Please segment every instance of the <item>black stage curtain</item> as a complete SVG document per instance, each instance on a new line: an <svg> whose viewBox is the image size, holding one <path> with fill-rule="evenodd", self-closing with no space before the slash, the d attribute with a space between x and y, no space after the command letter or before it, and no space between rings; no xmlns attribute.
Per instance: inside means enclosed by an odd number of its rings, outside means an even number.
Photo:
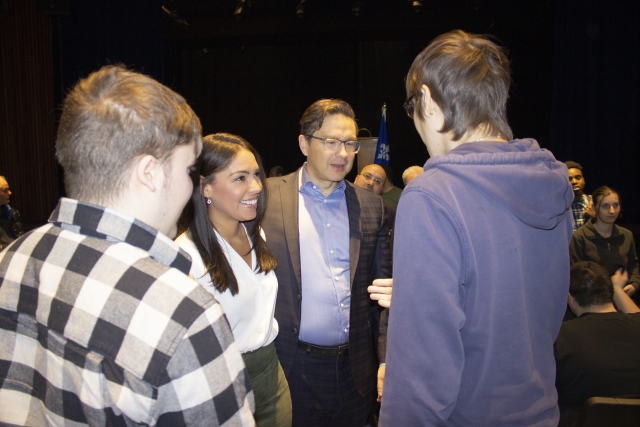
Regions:
<svg viewBox="0 0 640 427"><path fill-rule="evenodd" d="M638 188L640 176L640 3L636 0L613 0L604 2L595 0L557 0L556 5L556 25L555 29L553 95L550 147L558 159L577 161L584 166L588 193L600 185L608 185L621 191L624 215L621 221L640 223L640 195Z"/></svg>

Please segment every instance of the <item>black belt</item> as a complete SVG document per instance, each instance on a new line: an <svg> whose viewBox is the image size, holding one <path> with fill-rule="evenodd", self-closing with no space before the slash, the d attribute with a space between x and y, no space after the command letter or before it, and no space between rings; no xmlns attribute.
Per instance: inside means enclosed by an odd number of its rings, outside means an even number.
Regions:
<svg viewBox="0 0 640 427"><path fill-rule="evenodd" d="M348 343L343 345L331 347L321 346L315 345L301 341L298 341L298 349L304 351L308 354L312 354L325 357L339 358L348 356L349 352Z"/></svg>

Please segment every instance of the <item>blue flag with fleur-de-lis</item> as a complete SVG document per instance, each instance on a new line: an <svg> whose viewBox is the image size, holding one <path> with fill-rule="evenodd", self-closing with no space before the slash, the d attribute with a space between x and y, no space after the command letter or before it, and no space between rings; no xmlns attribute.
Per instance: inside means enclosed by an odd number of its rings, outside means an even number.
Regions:
<svg viewBox="0 0 640 427"><path fill-rule="evenodd" d="M383 164L390 165L390 151L387 139L386 122L386 104L383 104L382 111L382 116L377 144L376 152L374 162L376 164Z"/></svg>

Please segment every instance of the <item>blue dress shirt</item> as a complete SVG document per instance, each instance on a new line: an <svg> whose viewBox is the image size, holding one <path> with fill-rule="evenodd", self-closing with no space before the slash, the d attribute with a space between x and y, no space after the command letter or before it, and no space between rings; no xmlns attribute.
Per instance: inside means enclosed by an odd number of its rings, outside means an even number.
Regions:
<svg viewBox="0 0 640 427"><path fill-rule="evenodd" d="M325 346L334 346L347 343L349 338L350 290L349 222L345 192L346 183L342 181L327 198L322 193L320 187L312 182L307 173L305 164L300 175L299 209L298 213L301 265L302 296L301 307L301 321L299 339L313 344Z"/></svg>

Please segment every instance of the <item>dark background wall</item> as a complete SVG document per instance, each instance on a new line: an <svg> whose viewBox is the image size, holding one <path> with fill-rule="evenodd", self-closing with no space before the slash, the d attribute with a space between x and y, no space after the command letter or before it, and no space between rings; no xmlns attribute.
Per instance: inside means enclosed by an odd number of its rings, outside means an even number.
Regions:
<svg viewBox="0 0 640 427"><path fill-rule="evenodd" d="M427 152L401 106L405 99L404 77L415 55L436 35L455 28L490 34L508 49L514 74L508 116L516 137L534 137L561 160L575 160L584 164L588 191L607 183L623 191L625 220L640 222L638 150L638 99L640 80L640 1L614 0L605 3L592 0L541 0L535 3L494 0L431 0L416 14L407 0L365 0L359 17L353 16L351 0L307 0L303 20L295 15L297 0L254 0L241 20L232 17L237 0L94 0L90 2L71 0L6 0L0 10L0 61L17 69L11 75L2 73L3 95L0 104L2 118L0 170L39 170L51 160L54 133L7 132L5 127L15 121L15 103L29 87L20 60L35 54L42 56L42 75L30 77L31 82L49 78L50 86L42 90L54 95L31 98L30 122L55 127L55 110L74 81L105 64L120 63L149 74L183 94L201 118L205 134L224 131L242 135L259 149L268 168L279 163L291 172L305 160L297 148L298 120L306 107L321 97L340 97L353 105L360 125L378 135L381 105L387 103L387 125L395 183L399 183L404 167L426 162ZM9 179L16 193L13 203L32 224L45 220L58 194L49 187L38 187L43 182L25 172ZM50 37L50 43L27 49L16 49L28 35L3 23L20 15ZM14 162L28 143L41 148L43 156L29 156L27 165ZM37 209L24 202L23 196L35 190L48 192ZM162 5L178 17L171 18L162 12ZM59 181L54 171L45 181ZM31 5L28 18L23 4Z"/></svg>
<svg viewBox="0 0 640 427"><path fill-rule="evenodd" d="M383 102L387 104L387 126L395 182L401 184L401 172L410 165L425 163L428 153L402 107L405 100L404 77L415 56L437 35L455 28L492 35L509 49L514 68L514 84L509 114L516 135L538 138L545 147L549 142L555 8L552 0L535 2L479 1L426 2L423 10L416 14L406 0L365 2L359 17L353 17L350 1L309 1L304 19L297 19L291 1L287 10L278 10L277 18L265 15L256 2L247 15L238 21L231 16L235 2L227 2L227 9L208 7L201 3L188 8L182 2L174 2L175 10L191 25L187 31L174 24L165 33L165 80L187 97L202 120L205 133L224 131L240 134L258 147L268 168L279 163L288 171L295 170L305 160L297 147L298 123L304 109L318 98L331 97L343 98L354 107L360 125L377 136Z"/></svg>

